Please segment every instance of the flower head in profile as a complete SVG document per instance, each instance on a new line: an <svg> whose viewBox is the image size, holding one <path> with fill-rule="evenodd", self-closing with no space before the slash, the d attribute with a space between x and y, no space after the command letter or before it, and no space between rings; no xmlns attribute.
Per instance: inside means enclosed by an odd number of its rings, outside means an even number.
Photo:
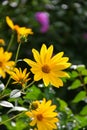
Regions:
<svg viewBox="0 0 87 130"><path fill-rule="evenodd" d="M4 79L6 76L6 71L8 73L13 67L15 64L15 62L14 61L10 61L11 57L12 57L12 53L10 52L5 51L4 53L4 50L1 46L0 48L0 77L1 75Z"/></svg>
<svg viewBox="0 0 87 130"><path fill-rule="evenodd" d="M29 75L31 73L27 73L27 68L25 68L22 72L21 68L17 69L19 68L14 68L13 71L10 72L11 78L16 81L13 82L13 84L19 84L23 86L21 87L25 87L26 83L30 80Z"/></svg>
<svg viewBox="0 0 87 130"><path fill-rule="evenodd" d="M0 39L0 45L5 45L5 41L2 39Z"/></svg>
<svg viewBox="0 0 87 130"><path fill-rule="evenodd" d="M45 97L42 101L43 102L40 102L37 108L37 109L26 112L26 115L30 117L31 119L30 126L35 126L36 124L37 128L35 129L42 130L50 130L57 129L57 127L56 123L59 121L57 117L58 113L56 111L55 113L56 105L52 105L52 100L50 100L46 101Z"/></svg>
<svg viewBox="0 0 87 130"><path fill-rule="evenodd" d="M23 60L31 66L31 71L34 75L34 80L36 81L40 81L38 80L43 79L43 81L46 87L47 85L48 87L49 83L56 87L63 86L63 81L62 83L61 77L69 77L68 73L64 72L63 70L67 68L72 64L68 63L69 58L67 57L62 57L64 53L62 52L59 53L54 56L52 56L53 54L53 45L51 45L47 50L47 48L45 44L43 44L40 51L40 54L37 50L33 49L32 50L35 61L33 61L29 59L26 58Z"/></svg>
<svg viewBox="0 0 87 130"><path fill-rule="evenodd" d="M13 30L17 32L17 39L18 43L22 42L26 42L27 41L27 37L29 34L33 34L32 29L31 28L21 27L18 25L14 25L13 21L7 16L6 19L6 21L9 27Z"/></svg>
<svg viewBox="0 0 87 130"><path fill-rule="evenodd" d="M41 25L40 30L41 33L46 33L48 31L49 27L49 14L46 12L36 12L35 15L35 17L38 23Z"/></svg>
<svg viewBox="0 0 87 130"><path fill-rule="evenodd" d="M30 33L32 36L33 33L31 28L22 27L18 27L16 30L18 35L18 43L21 42L26 42L27 41L27 37Z"/></svg>

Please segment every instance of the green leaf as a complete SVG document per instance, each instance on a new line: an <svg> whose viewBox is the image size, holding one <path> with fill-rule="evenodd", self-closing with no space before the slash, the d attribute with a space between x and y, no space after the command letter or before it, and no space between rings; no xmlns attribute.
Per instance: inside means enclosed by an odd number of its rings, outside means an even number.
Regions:
<svg viewBox="0 0 87 130"><path fill-rule="evenodd" d="M85 106L84 106L82 110L80 112L81 115L87 115L87 105Z"/></svg>
<svg viewBox="0 0 87 130"><path fill-rule="evenodd" d="M75 78L78 77L79 74L77 73L79 72L73 71L71 73L71 78Z"/></svg>
<svg viewBox="0 0 87 130"><path fill-rule="evenodd" d="M87 77L84 77L84 83L87 84Z"/></svg>
<svg viewBox="0 0 87 130"><path fill-rule="evenodd" d="M85 66L84 65L82 66L78 66L77 69L78 72L83 72L81 71L85 70Z"/></svg>
<svg viewBox="0 0 87 130"><path fill-rule="evenodd" d="M76 119L77 119L79 123L79 127L82 128L82 127L87 126L87 116L82 116L76 115Z"/></svg>
<svg viewBox="0 0 87 130"><path fill-rule="evenodd" d="M34 85L33 86L29 88L27 93L25 97L24 95L24 99L26 99L35 100L39 98L39 96L43 95L42 94L41 90L37 87Z"/></svg>
<svg viewBox="0 0 87 130"><path fill-rule="evenodd" d="M81 74L85 76L87 76L87 69L84 69Z"/></svg>
<svg viewBox="0 0 87 130"><path fill-rule="evenodd" d="M84 91L82 91L78 93L75 97L72 102L75 103L77 103L85 99L86 95L86 92Z"/></svg>
<svg viewBox="0 0 87 130"><path fill-rule="evenodd" d="M63 111L69 115L73 113L72 112L68 107L68 104L63 100L59 98L57 98L57 102L58 101L60 106L59 107L60 111Z"/></svg>
<svg viewBox="0 0 87 130"><path fill-rule="evenodd" d="M63 100L59 98L57 98L58 103L59 101L60 106L63 106L61 107L66 108L68 106L66 102Z"/></svg>
<svg viewBox="0 0 87 130"><path fill-rule="evenodd" d="M75 89L81 86L81 81L78 79L76 79L68 89L71 90L71 89Z"/></svg>

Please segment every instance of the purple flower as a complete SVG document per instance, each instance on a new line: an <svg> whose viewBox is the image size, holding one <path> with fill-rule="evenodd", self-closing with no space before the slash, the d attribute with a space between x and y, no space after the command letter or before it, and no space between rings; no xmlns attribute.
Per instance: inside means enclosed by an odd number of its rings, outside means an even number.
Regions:
<svg viewBox="0 0 87 130"><path fill-rule="evenodd" d="M41 26L40 31L42 33L46 33L48 31L49 27L49 14L46 12L37 12L35 15L35 17L37 21Z"/></svg>

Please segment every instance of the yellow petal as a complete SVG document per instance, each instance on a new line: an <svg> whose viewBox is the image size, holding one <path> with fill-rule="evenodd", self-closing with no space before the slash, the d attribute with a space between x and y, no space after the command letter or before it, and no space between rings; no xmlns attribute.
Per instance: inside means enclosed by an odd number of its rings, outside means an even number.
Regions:
<svg viewBox="0 0 87 130"><path fill-rule="evenodd" d="M52 57L51 62L53 63L57 63L55 62L59 63L58 62L61 58L63 56L64 52L61 52Z"/></svg>
<svg viewBox="0 0 87 130"><path fill-rule="evenodd" d="M47 50L47 48L45 44L43 44L40 51L40 55L42 64L46 63L45 62Z"/></svg>
<svg viewBox="0 0 87 130"><path fill-rule="evenodd" d="M42 79L42 74L39 72L37 72L34 76L34 81L40 81L38 80Z"/></svg>
<svg viewBox="0 0 87 130"><path fill-rule="evenodd" d="M49 75L48 74L44 74L43 72L43 81L46 87L47 86L48 86L50 82Z"/></svg>
<svg viewBox="0 0 87 130"><path fill-rule="evenodd" d="M24 61L29 65L32 67L37 67L37 66L36 62L33 61L29 59L25 58Z"/></svg>
<svg viewBox="0 0 87 130"><path fill-rule="evenodd" d="M12 53L10 51L9 53L7 52L4 53L6 60L6 61L10 60L11 56L12 58Z"/></svg>
<svg viewBox="0 0 87 130"><path fill-rule="evenodd" d="M38 51L34 49L32 49L33 55L36 62L40 63L41 61L40 56Z"/></svg>
<svg viewBox="0 0 87 130"><path fill-rule="evenodd" d="M49 63L47 62L51 59L53 52L53 45L52 45L48 48L45 61L45 62Z"/></svg>
<svg viewBox="0 0 87 130"><path fill-rule="evenodd" d="M5 41L2 39L0 39L0 44L5 45Z"/></svg>
<svg viewBox="0 0 87 130"><path fill-rule="evenodd" d="M36 120L35 119L31 121L30 126L34 126L36 124Z"/></svg>
<svg viewBox="0 0 87 130"><path fill-rule="evenodd" d="M55 77L51 75L50 77L50 81L52 85L58 88L61 86L63 86L63 81L59 78Z"/></svg>
<svg viewBox="0 0 87 130"><path fill-rule="evenodd" d="M14 24L12 20L7 16L6 17L6 21L9 27L13 30L14 30Z"/></svg>

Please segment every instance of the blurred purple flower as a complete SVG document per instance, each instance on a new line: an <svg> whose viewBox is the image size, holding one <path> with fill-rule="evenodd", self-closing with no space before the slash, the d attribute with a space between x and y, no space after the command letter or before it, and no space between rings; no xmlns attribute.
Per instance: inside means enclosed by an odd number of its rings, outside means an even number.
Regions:
<svg viewBox="0 0 87 130"><path fill-rule="evenodd" d="M49 14L46 12L37 12L35 15L35 17L37 21L41 26L40 31L42 33L46 33L48 31L49 27Z"/></svg>
<svg viewBox="0 0 87 130"><path fill-rule="evenodd" d="M84 39L87 40L87 33L84 33L83 36Z"/></svg>

